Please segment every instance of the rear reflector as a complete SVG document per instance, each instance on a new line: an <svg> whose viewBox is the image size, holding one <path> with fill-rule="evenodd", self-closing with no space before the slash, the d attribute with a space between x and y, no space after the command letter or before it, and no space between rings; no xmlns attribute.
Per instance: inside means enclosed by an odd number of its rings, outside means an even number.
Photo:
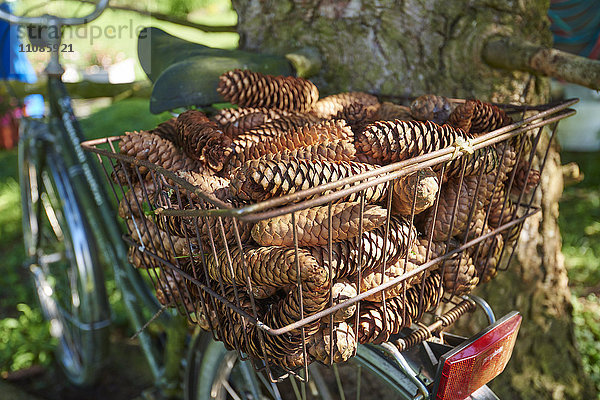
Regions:
<svg viewBox="0 0 600 400"><path fill-rule="evenodd" d="M443 355L440 359L440 364L438 368L436 382L436 400L462 400L501 373L506 366L511 356L522 319L518 312L513 311L502 318L463 344Z"/></svg>

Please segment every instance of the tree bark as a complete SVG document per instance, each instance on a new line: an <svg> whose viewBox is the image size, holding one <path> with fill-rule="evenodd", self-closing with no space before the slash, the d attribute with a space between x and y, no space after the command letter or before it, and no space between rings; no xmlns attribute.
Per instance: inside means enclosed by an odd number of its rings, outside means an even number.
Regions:
<svg viewBox="0 0 600 400"><path fill-rule="evenodd" d="M525 73L493 69L481 60L485 40L499 34L547 46L552 43L547 16L548 1L478 0L449 2L444 0L405 0L401 1L367 0L232 0L239 18L240 47L247 50L284 54L308 47L317 48L322 58L322 69L311 80L319 87L322 95L343 91L357 90L390 95L416 96L428 93L464 98L474 97L489 101L540 104L548 100L548 81ZM504 373L493 382L493 387L502 398L563 398L580 399L593 397L593 390L584 374L574 337L567 277L560 248L561 241L557 223L558 201L562 191L559 153L552 147L538 194L543 211L527 221L512 266L483 288L484 295L500 316L514 308L523 314L524 319L513 357Z"/></svg>

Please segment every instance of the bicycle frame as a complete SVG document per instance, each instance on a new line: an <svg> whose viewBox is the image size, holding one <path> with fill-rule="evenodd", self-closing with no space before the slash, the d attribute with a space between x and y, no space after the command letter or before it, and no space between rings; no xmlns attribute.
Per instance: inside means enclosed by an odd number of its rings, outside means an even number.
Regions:
<svg viewBox="0 0 600 400"><path fill-rule="evenodd" d="M71 104L71 100L60 77L62 69L55 54L46 69L50 112L45 124L38 122L37 129L30 131L24 126L23 137L40 142L38 158L40 164L45 159L48 146L53 146L62 159L74 188L76 196L81 205L91 229L96 243L106 262L112 264L116 282L123 295L129 319L134 329L139 332L139 340L158 387L166 393L171 393L176 389L180 374L180 361L184 354L186 332L185 323L181 318L174 318L171 312L162 313L155 321L166 334L166 342L157 342L150 334L142 329L149 317L162 311L158 302L138 272L130 266L126 248L123 242L121 229L114 216L105 187L101 184L102 178L97 167L90 160L90 156L83 151L80 145L84 138L81 128L74 114ZM54 19L46 19L51 23L60 24ZM106 326L106 320L97 322Z"/></svg>

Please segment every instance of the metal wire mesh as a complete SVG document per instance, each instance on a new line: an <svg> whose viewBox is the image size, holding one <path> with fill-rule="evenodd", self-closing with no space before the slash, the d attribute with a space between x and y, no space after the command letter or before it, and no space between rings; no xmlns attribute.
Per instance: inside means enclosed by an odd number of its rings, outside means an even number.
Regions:
<svg viewBox="0 0 600 400"><path fill-rule="evenodd" d="M281 370L293 372L301 368L308 377L307 365L314 359L327 363L337 361L334 355L342 352L344 357L355 354L357 343L381 343L402 328L420 321L425 312L434 312L441 302L453 302L477 284L487 281L510 264L524 219L540 211L536 204L539 175L543 170L558 121L574 113L568 108L575 101L567 101L560 104L534 107L505 106L506 111L520 114L521 121L463 143L335 181L253 204L236 207L191 184L180 174L141 159L119 153L119 136L85 142L82 148L95 153L110 183L128 232L124 238L130 246L130 260L135 267L146 271L161 304L174 307L183 315L238 352L240 359L250 358L258 369ZM286 247L270 247L268 251L254 242L250 232L255 223L288 216L292 229L292 242ZM333 209L351 195L358 205L357 233L352 239L338 241ZM307 209L321 206L325 212L322 240L318 245L305 245L298 228L298 217ZM385 221L376 229L366 230L367 192L381 189L386 195L378 204L385 210ZM394 183L415 173L407 191L412 197L408 214L394 215ZM438 189L432 206L420 213L417 205L418 189L427 178L437 180ZM485 158L478 169L469 168L469 163L481 148L494 151L494 159ZM351 296L334 295L335 285L343 281ZM399 243L400 226L408 227L404 245Z"/></svg>

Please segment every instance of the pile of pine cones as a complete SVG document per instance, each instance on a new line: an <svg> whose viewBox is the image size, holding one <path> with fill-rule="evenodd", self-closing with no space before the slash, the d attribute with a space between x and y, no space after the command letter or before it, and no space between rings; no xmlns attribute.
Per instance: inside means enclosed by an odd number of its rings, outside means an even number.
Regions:
<svg viewBox="0 0 600 400"><path fill-rule="evenodd" d="M130 248L132 264L156 273L157 298L164 304L182 306L201 326L214 331L227 346L290 369L303 364L303 336L310 359L326 363L345 361L353 355L358 343L380 343L420 319L423 312L435 309L441 297L464 294L495 276L502 248L515 240L519 227L493 235L396 285L310 323L281 336L266 335L239 313L217 300L182 275L140 251L143 247L179 268L271 328L280 328L372 289L454 249L467 241L488 233L517 215L506 185L512 175L512 190L530 190L540 176L516 156L532 147L525 136L459 156L451 161L408 174L390 183L378 184L338 199L331 206L331 227L329 231L328 205L313 207L250 224L229 218L152 216L146 211L160 207L176 209L215 208L215 203L239 207L308 189L457 144L512 123L512 119L499 108L477 100L459 102L433 95L421 96L408 107L386 102L363 92L342 93L319 99L318 88L307 80L291 77L275 77L237 69L221 76L217 92L238 108L222 109L210 117L195 109L185 112L150 131L129 132L121 138L120 152L170 170L202 190L214 203L184 190L167 190L168 180L148 168L118 164L112 178L129 187L118 208L138 246ZM330 235L333 242L330 259L327 245ZM323 191L305 199L322 196ZM296 259L295 242L300 247ZM390 215L387 205L391 194Z"/></svg>

